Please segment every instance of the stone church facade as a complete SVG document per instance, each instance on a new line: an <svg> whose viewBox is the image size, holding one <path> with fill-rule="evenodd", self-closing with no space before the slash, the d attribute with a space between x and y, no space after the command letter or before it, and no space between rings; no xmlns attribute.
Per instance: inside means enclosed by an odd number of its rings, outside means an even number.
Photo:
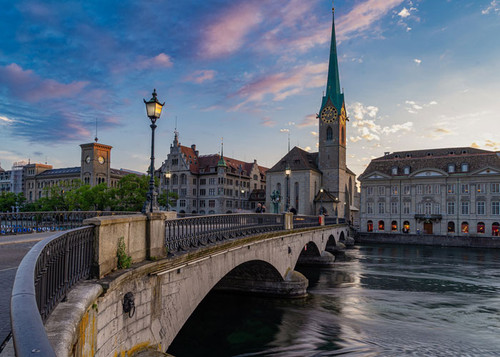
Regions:
<svg viewBox="0 0 500 357"><path fill-rule="evenodd" d="M346 126L348 120L344 98L340 85L334 21L332 19L332 32L326 93L323 97L318 117L319 146L317 152L311 153L295 147L291 150L267 172L267 187L266 198L268 207L273 207L275 211L282 212L287 208L296 210L298 214L316 215L321 212L331 216L336 216L347 221L357 222L357 210L356 203L358 198L356 186L356 175L347 167L346 160L347 141ZM290 169L290 176L286 176L287 169ZM279 202L273 204L279 194ZM287 196L290 202L287 206Z"/></svg>

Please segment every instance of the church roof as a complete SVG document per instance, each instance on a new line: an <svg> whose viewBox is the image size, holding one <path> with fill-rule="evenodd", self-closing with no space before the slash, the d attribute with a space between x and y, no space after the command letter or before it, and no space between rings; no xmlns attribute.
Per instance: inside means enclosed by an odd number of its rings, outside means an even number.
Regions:
<svg viewBox="0 0 500 357"><path fill-rule="evenodd" d="M317 163L318 152L310 153L298 147L295 147L290 151L277 163L270 169L269 168L268 172L284 172L287 163L292 171L307 170L311 170L320 172Z"/></svg>
<svg viewBox="0 0 500 357"><path fill-rule="evenodd" d="M448 172L448 165L452 164L455 165L455 172L449 175L463 174L460 170L461 164L468 164L468 172L473 172L486 167L500 168L500 153L479 149L467 147L458 147L454 148L443 148L387 153L383 156L372 160L363 173L359 176L359 180L363 180L368 175L372 173L378 172L392 177L392 169L396 167L399 176L403 175L405 166L410 168L410 174L419 170L433 168Z"/></svg>

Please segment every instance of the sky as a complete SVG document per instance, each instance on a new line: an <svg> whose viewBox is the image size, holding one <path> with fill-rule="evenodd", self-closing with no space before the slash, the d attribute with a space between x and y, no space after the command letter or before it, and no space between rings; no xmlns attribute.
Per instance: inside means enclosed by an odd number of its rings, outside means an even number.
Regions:
<svg viewBox="0 0 500 357"><path fill-rule="evenodd" d="M270 168L286 154L288 142L309 151L317 151L318 113L326 84L332 17L332 0L252 0L48 1L0 0L0 166L8 170L15 161L47 162L56 168L80 166L80 144L92 142L97 132L100 143L112 145L111 166L146 172L150 156L151 132L143 101L150 99L154 87L165 106L156 131L155 144L156 168L166 159L176 128L182 145L196 144L201 155L219 153L223 137L225 156L260 164ZM500 0L336 0L334 5L341 86L344 90L348 116L347 166L359 176L371 160L388 152L436 148L470 146L490 150L500 150Z"/></svg>

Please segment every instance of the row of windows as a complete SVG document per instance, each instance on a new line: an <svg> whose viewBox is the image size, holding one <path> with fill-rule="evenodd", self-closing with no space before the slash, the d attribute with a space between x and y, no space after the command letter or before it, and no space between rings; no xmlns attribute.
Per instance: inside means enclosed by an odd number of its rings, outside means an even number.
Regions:
<svg viewBox="0 0 500 357"><path fill-rule="evenodd" d="M232 186L232 185L239 186L240 183L242 187L250 188L250 182L236 180L224 178L218 178L213 177L208 179L208 185L216 185L216 183L221 184L226 184ZM178 185L180 181L180 185L187 185L187 174L181 174L180 177L174 173L171 178L172 181L172 185ZM203 178L204 179L200 179L200 185L202 186L207 184L207 179ZM198 179L194 178L192 180L193 185L196 185ZM168 186L170 184L169 180L164 180Z"/></svg>
<svg viewBox="0 0 500 357"><path fill-rule="evenodd" d="M441 207L439 203L424 202L426 203L417 203L417 214L423 214L427 215L436 214L441 214ZM476 215L486 215L487 213L485 201L476 201ZM460 204L460 215L470 215L470 202L466 201L462 201ZM446 213L449 215L453 215L457 213L456 202L451 201L446 203ZM489 214L492 215L500 215L500 201L492 201ZM400 205L399 202L391 202L390 209L391 214L399 214ZM411 214L411 202L402 202L402 214ZM377 208L377 214L383 214L390 213L386 212L386 206L385 202L379 202ZM366 214L375 214L374 207L375 209L374 202L368 202L366 205Z"/></svg>
<svg viewBox="0 0 500 357"><path fill-rule="evenodd" d="M497 221L491 224L491 234L494 236L499 236L500 230L500 225ZM481 234L486 234L486 226L484 222L478 222L476 226L476 233ZM455 222L449 221L447 227L447 233L456 233L455 226ZM460 232L465 233L469 233L469 222L462 222L460 228ZM404 233L410 233L410 225L409 221L404 221L403 226L401 230ZM392 221L390 228L391 232L398 232L398 221ZM378 223L378 231L385 232L385 222L381 219ZM367 232L373 232L374 228L373 221L369 220L367 223Z"/></svg>
<svg viewBox="0 0 500 357"><path fill-rule="evenodd" d="M447 165L448 173L455 173L456 171L456 165L454 164L449 164ZM469 166L467 163L463 163L460 165L461 171L462 172L468 172L469 170ZM403 169L403 174L405 175L409 175L411 170L410 171L410 166L405 166ZM394 166L396 167L392 167L391 172L392 175L398 175L399 171L398 167Z"/></svg>
<svg viewBox="0 0 500 357"><path fill-rule="evenodd" d="M420 184L415 186L416 194L420 195L425 194L440 194L440 184ZM411 195L411 185L403 185L400 189L400 186L396 185L391 185L391 195L399 195L402 188L402 195ZM475 191L478 193L487 193L487 183L479 183L475 185ZM460 194L471 194L471 188L470 184L460 184ZM490 183L489 187L490 193L500 193L500 183ZM455 184L447 184L447 194L453 194L457 193L456 189L457 185ZM386 186L377 186L377 192L379 196L385 196L386 192ZM375 186L368 186L366 189L367 195L374 195L375 191Z"/></svg>
<svg viewBox="0 0 500 357"><path fill-rule="evenodd" d="M214 200L201 200L197 202L197 200L192 200L192 207L196 209L198 203L199 203L199 208L203 208L207 207L214 208L216 207L216 201ZM228 200L225 203L226 208L239 208L239 206L242 206L242 208L248 208L249 204L249 202L242 202L235 200L236 201ZM180 199L179 202L179 207L183 208L187 206L188 201L184 199Z"/></svg>

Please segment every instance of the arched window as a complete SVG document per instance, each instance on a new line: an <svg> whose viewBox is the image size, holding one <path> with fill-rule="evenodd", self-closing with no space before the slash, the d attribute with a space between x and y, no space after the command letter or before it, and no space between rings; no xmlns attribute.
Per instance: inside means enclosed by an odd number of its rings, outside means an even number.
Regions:
<svg viewBox="0 0 500 357"><path fill-rule="evenodd" d="M326 140L329 141L333 140L333 131L331 127L330 126L327 128L326 135Z"/></svg>
<svg viewBox="0 0 500 357"><path fill-rule="evenodd" d="M477 233L484 234L485 232L485 226L484 222L478 222L477 227Z"/></svg>
<svg viewBox="0 0 500 357"><path fill-rule="evenodd" d="M187 176L184 174L183 173L180 177L181 183L181 185L186 185L187 183Z"/></svg>
<svg viewBox="0 0 500 357"><path fill-rule="evenodd" d="M281 183L277 183L276 189L281 195Z"/></svg>
<svg viewBox="0 0 500 357"><path fill-rule="evenodd" d="M380 231L384 231L385 227L384 221L382 220L381 219L378 223L378 230Z"/></svg>
<svg viewBox="0 0 500 357"><path fill-rule="evenodd" d="M173 176L172 174L172 183L173 185L177 185L178 183L178 177L175 173Z"/></svg>
<svg viewBox="0 0 500 357"><path fill-rule="evenodd" d="M410 231L410 225L409 221L404 221L403 226L403 230L402 228L403 233L409 233Z"/></svg>
<svg viewBox="0 0 500 357"><path fill-rule="evenodd" d="M391 231L393 231L393 232L398 230L397 223L397 221L392 221L391 226Z"/></svg>
<svg viewBox="0 0 500 357"><path fill-rule="evenodd" d="M448 221L448 233L455 233L455 223L450 221L449 223Z"/></svg>
<svg viewBox="0 0 500 357"><path fill-rule="evenodd" d="M468 222L462 222L461 227L461 232L464 233L469 233L469 227Z"/></svg>
<svg viewBox="0 0 500 357"><path fill-rule="evenodd" d="M373 223L370 219L367 223L367 232L373 232Z"/></svg>
<svg viewBox="0 0 500 357"><path fill-rule="evenodd" d="M296 181L294 185L295 193L295 204L294 208L298 211L299 203L299 183L297 182Z"/></svg>
<svg viewBox="0 0 500 357"><path fill-rule="evenodd" d="M499 236L500 224L498 222L494 222L492 225L492 235L495 236Z"/></svg>

